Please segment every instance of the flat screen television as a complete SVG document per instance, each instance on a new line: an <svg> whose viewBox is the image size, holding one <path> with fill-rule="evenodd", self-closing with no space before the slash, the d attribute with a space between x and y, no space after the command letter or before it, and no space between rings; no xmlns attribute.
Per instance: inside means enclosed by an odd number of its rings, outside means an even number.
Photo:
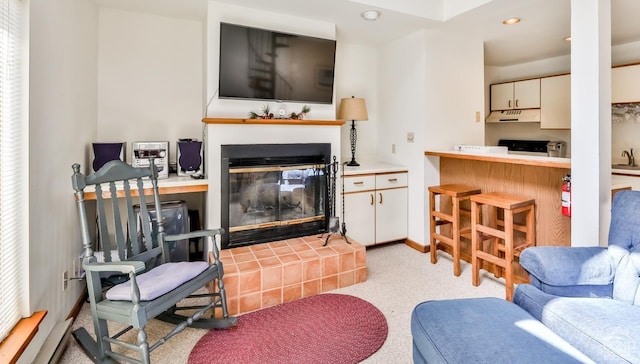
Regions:
<svg viewBox="0 0 640 364"><path fill-rule="evenodd" d="M267 100L331 104L333 93L336 41L327 39L285 33L226 23L220 23L220 34L219 93L219 98Z"/></svg>

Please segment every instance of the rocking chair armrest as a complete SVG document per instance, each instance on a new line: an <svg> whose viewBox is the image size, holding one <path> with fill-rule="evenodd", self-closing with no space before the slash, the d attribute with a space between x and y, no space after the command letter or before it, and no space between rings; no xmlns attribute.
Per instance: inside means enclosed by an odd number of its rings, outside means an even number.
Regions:
<svg viewBox="0 0 640 364"><path fill-rule="evenodd" d="M130 272L139 273L145 270L145 263L140 261L121 261L119 262L110 262L106 263L102 262L84 263L82 268L86 271L95 272L119 272L125 274L132 273Z"/></svg>
<svg viewBox="0 0 640 364"><path fill-rule="evenodd" d="M165 241L176 241L194 238L207 237L207 236L214 237L217 235L220 235L224 233L224 229L220 228L216 229L198 230L187 233L179 234L165 235Z"/></svg>

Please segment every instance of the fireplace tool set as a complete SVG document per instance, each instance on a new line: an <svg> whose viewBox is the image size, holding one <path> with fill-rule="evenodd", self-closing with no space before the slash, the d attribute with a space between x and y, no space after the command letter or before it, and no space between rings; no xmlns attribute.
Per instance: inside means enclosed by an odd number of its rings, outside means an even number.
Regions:
<svg viewBox="0 0 640 364"><path fill-rule="evenodd" d="M349 245L350 243L346 235L346 225L344 221L345 212L344 199L344 171L343 169L342 184L342 211L343 221L341 226L340 223L339 218L336 213L336 194L337 174L339 170L339 164L335 155L332 162L326 165L326 173L327 183L329 190L328 196L329 198L329 205L330 209L329 214L328 234L323 246L326 246L331 236L339 233Z"/></svg>

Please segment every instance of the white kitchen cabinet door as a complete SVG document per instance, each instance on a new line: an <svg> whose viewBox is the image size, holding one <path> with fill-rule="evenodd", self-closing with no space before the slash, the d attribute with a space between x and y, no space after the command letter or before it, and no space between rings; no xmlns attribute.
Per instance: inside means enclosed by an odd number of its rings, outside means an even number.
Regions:
<svg viewBox="0 0 640 364"><path fill-rule="evenodd" d="M491 92L491 111L500 110L508 110L513 109L514 86L512 81L508 83L496 84L490 86Z"/></svg>
<svg viewBox="0 0 640 364"><path fill-rule="evenodd" d="M529 80L521 81L514 82L514 109L523 109L540 108L540 79L533 79Z"/></svg>
<svg viewBox="0 0 640 364"><path fill-rule="evenodd" d="M570 74L564 75L542 78L541 81L541 100L540 104L541 110L541 120L540 129L571 129L571 85Z"/></svg>
<svg viewBox="0 0 640 364"><path fill-rule="evenodd" d="M640 83L640 65L629 66L612 68L611 76L612 80L611 91L612 103L629 103L640 102L640 87L638 86Z"/></svg>
<svg viewBox="0 0 640 364"><path fill-rule="evenodd" d="M375 219L375 191L369 191L365 192L361 192L345 194L344 198L345 210L345 215L342 220L346 223L346 235L361 244L366 246L375 244L375 230L373 226Z"/></svg>
<svg viewBox="0 0 640 364"><path fill-rule="evenodd" d="M407 187L395 189L385 190L376 190L376 217L375 232L376 243L394 241L406 238L408 229L407 215Z"/></svg>

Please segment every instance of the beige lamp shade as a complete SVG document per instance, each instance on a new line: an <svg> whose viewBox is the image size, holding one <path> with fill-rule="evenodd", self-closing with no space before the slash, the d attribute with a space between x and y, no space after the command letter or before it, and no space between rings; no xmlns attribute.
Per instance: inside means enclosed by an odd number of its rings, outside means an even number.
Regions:
<svg viewBox="0 0 640 364"><path fill-rule="evenodd" d="M338 114L337 118L343 120L355 120L357 121L368 120L368 116L365 101L363 98L358 98L352 97L350 98L343 98L340 103Z"/></svg>

